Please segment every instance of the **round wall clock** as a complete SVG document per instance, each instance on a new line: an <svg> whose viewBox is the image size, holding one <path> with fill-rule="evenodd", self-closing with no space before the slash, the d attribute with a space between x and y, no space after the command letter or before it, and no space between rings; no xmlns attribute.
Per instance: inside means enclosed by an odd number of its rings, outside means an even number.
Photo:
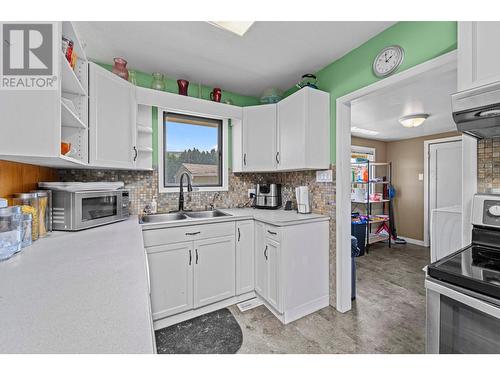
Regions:
<svg viewBox="0 0 500 375"><path fill-rule="evenodd" d="M403 48L397 45L393 45L384 48L376 57L373 63L373 71L376 76L380 77L384 77L388 76L394 72L400 66L403 61L404 57L404 52Z"/></svg>

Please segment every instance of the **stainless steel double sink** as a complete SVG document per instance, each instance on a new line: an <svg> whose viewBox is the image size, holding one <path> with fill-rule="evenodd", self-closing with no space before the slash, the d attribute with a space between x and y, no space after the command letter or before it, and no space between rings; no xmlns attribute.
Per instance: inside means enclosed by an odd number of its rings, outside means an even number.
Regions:
<svg viewBox="0 0 500 375"><path fill-rule="evenodd" d="M227 214L218 210L208 210L210 211L176 212L172 213L156 214L142 216L140 219L140 224L156 223L160 223L176 221L184 220L189 219L200 219L215 218L219 217L232 216L229 214Z"/></svg>

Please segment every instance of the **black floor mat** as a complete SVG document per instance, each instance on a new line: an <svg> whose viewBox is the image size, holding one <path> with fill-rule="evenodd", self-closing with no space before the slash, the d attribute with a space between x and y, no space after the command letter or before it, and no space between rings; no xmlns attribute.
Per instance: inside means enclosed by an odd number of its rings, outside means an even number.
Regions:
<svg viewBox="0 0 500 375"><path fill-rule="evenodd" d="M242 332L240 327L235 318L227 308L225 308L192 319L172 326L161 329L155 332L157 349L158 354L229 354L236 353L242 345Z"/></svg>

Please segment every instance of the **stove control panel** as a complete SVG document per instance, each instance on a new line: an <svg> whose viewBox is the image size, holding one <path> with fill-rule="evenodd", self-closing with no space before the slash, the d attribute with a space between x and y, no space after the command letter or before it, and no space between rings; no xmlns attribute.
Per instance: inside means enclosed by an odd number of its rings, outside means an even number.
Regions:
<svg viewBox="0 0 500 375"><path fill-rule="evenodd" d="M473 199L473 205L472 224L475 225L493 227L500 228L500 195L486 194L476 194Z"/></svg>

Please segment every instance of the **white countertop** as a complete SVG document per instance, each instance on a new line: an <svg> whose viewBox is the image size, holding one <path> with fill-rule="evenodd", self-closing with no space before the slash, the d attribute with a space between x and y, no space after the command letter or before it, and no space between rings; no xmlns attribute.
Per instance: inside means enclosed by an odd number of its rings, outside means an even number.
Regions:
<svg viewBox="0 0 500 375"><path fill-rule="evenodd" d="M212 218L190 218L182 220L164 222L162 223L148 223L142 224L144 230L185 226L235 221L253 219L269 224L277 226L285 226L301 224L307 222L326 221L330 219L329 216L311 213L309 214L299 214L296 210L286 211L282 209L267 209L245 208L233 208L229 209L217 208L215 209L229 215Z"/></svg>
<svg viewBox="0 0 500 375"><path fill-rule="evenodd" d="M153 335L149 305L149 295L145 256L141 229L136 216L129 220L79 232L55 232L35 243L10 259L0 263L0 353L154 353Z"/></svg>
<svg viewBox="0 0 500 375"><path fill-rule="evenodd" d="M299 214L296 210L286 211L282 209L267 209L245 208L236 208L234 209L220 209L220 211L227 213L238 219L246 219L250 218L270 224L278 226L284 226L300 224L306 221L322 221L329 220L329 216L312 213L308 214Z"/></svg>

